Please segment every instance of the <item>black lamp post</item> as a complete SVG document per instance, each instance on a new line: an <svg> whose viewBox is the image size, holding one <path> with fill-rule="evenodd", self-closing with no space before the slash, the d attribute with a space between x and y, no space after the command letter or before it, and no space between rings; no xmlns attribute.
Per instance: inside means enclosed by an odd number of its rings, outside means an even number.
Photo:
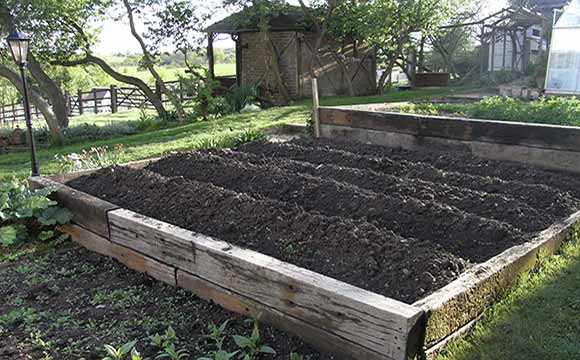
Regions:
<svg viewBox="0 0 580 360"><path fill-rule="evenodd" d="M31 39L23 33L15 31L10 33L6 40L8 44L15 62L19 67L22 80L24 104L25 117L28 134L29 143L31 155L31 160L32 176L39 176L39 173L36 158L36 148L33 134L31 117L27 83L25 72L27 61L28 50Z"/></svg>

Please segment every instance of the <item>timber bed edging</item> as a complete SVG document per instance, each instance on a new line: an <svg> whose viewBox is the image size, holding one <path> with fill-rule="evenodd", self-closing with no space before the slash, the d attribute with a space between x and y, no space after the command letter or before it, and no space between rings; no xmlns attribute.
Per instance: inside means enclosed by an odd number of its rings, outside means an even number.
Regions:
<svg viewBox="0 0 580 360"><path fill-rule="evenodd" d="M405 304L275 259L251 250L247 250L129 211L45 177L28 178L32 188L51 186L57 189L55 198L65 200L75 215L73 221L79 225L69 225L62 227L78 243L92 251L112 257L130 268L143 272L161 281L190 290L200 297L212 301L232 311L247 315L256 315L256 310L268 322L283 330L293 333L323 350L356 359L404 359L411 356L435 353L453 337L466 330L468 324L481 315L485 308L500 299L517 280L519 275L535 265L540 252L552 253L557 250L574 225L580 222L580 211L542 231L531 241L510 248L481 264L476 265L454 281L430 295L411 304ZM148 237L155 242L158 254L163 254L159 244L176 243L181 245L190 258L178 257L169 261L152 256L145 241L134 240ZM232 267L231 259L237 265L265 266L267 275L260 280L277 285L260 292L263 283L250 282L245 274L249 271L245 266ZM120 219L141 228L140 232L129 229L130 236L123 234L124 229L114 226ZM315 276L289 277L287 273L295 270ZM399 321L399 328L390 326L386 320L394 315ZM206 264L214 266L201 275L197 272L205 270L199 263L204 256ZM103 233L101 224L92 217L91 213L99 219L105 218L107 231ZM237 280L246 279L243 288L235 287ZM261 297L255 299L254 294L245 292L248 286ZM320 309L320 305L330 303L334 309ZM146 166L151 160L139 161L137 166ZM282 267L268 268L271 260ZM366 315L360 312L360 306L369 311ZM281 273L272 278L272 272L277 270ZM224 285L219 279L230 279ZM313 299L304 297L312 293ZM334 295L338 301L330 302ZM286 282L278 281L281 275Z"/></svg>
<svg viewBox="0 0 580 360"><path fill-rule="evenodd" d="M580 127L545 124L513 122L405 113L376 110L370 104L353 106L323 106L318 109L320 118L321 136L327 138L342 138L381 145L411 149L438 148L442 150L465 151L479 157L500 160L515 161L555 169L580 173Z"/></svg>
<svg viewBox="0 0 580 360"><path fill-rule="evenodd" d="M226 308L247 315L250 309L259 309L261 317L282 329L295 334L310 343L341 358L389 360L403 360L413 356L419 351L424 310L281 261L257 252L240 248L118 207L112 208L100 205L107 202L74 189L48 178L33 177L28 179L33 188L49 186L57 188L56 199L77 199L71 203L73 214L77 208L83 210L82 214L89 214L84 209L93 207L92 211L99 219L104 216L107 220L107 231L103 233L101 226L94 226L94 218L75 215L73 223L60 228L70 234L74 241L94 252L114 258L128 267L146 273L154 278L173 285L181 285L203 298L214 301ZM138 237L153 239L157 245L178 244L189 244L184 253L192 255L189 259L180 253L173 259L159 259L144 250L145 241L134 241ZM127 229L118 226L119 222L132 225ZM252 278L247 275L258 276L258 281ZM245 279L242 287L236 284ZM248 286L254 293L247 293Z"/></svg>
<svg viewBox="0 0 580 360"><path fill-rule="evenodd" d="M525 243L511 247L483 263L477 264L460 275L457 279L426 297L417 301L412 305L423 308L425 312L425 319L426 329L424 345L427 353L435 353L448 342L447 339L466 331L462 329L482 314L485 309L503 297L506 291L516 284L520 276L534 267L542 256L554 254L560 247L566 238L580 222L580 210L562 221L554 224L542 231L531 240Z"/></svg>

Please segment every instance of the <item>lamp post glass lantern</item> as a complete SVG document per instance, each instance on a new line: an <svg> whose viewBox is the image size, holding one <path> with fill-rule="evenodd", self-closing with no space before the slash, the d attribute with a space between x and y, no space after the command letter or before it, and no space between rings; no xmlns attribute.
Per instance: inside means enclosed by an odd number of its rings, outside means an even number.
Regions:
<svg viewBox="0 0 580 360"><path fill-rule="evenodd" d="M29 45L31 40L28 36L20 32L12 32L6 39L13 58L20 71L23 91L24 107L25 117L28 135L28 139L31 155L31 170L32 176L38 176L39 174L36 158L36 148L33 133L30 108L27 83L25 72L27 61Z"/></svg>

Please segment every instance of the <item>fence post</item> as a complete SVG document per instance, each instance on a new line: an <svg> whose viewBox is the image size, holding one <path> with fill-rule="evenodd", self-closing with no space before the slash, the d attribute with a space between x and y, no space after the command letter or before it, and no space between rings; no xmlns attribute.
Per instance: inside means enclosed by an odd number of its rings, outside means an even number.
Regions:
<svg viewBox="0 0 580 360"><path fill-rule="evenodd" d="M94 87L92 90L92 92L94 103L94 113L97 114L98 112L97 95L97 91Z"/></svg>
<svg viewBox="0 0 580 360"><path fill-rule="evenodd" d="M5 122L5 121L4 104L0 104L0 111L1 109L0 116L0 122L3 126Z"/></svg>
<svg viewBox="0 0 580 360"><path fill-rule="evenodd" d="M319 112L319 98L317 82L317 78L312 78L312 90L313 104L312 119L313 125L314 135L315 139L320 137Z"/></svg>
<svg viewBox="0 0 580 360"><path fill-rule="evenodd" d="M178 81L179 87L179 95L180 101L183 101L184 100L184 96L185 94L184 93L182 81Z"/></svg>
<svg viewBox="0 0 580 360"><path fill-rule="evenodd" d="M70 116L72 115L71 102L71 98L70 94L68 90L66 90L64 96L65 96L65 100L66 112L68 116Z"/></svg>
<svg viewBox="0 0 580 360"><path fill-rule="evenodd" d="M161 86L157 80L155 83L155 90L157 97L158 95L159 100L163 101L163 98L161 90Z"/></svg>
<svg viewBox="0 0 580 360"><path fill-rule="evenodd" d="M79 111L79 115L83 115L84 110L83 108L83 104L82 93L81 89L78 89L77 93L78 101L77 99Z"/></svg>
<svg viewBox="0 0 580 360"><path fill-rule="evenodd" d="M115 85L111 85L110 88L110 95L111 111L112 113L116 113L117 111L117 88Z"/></svg>

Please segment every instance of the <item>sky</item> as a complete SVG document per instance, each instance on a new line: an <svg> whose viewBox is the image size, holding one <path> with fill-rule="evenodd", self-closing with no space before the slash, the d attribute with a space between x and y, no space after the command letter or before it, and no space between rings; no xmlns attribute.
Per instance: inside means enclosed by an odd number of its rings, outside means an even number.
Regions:
<svg viewBox="0 0 580 360"><path fill-rule="evenodd" d="M116 20L108 19L99 24L101 28L99 39L99 43L94 52L100 55L108 55L134 53L140 52L140 48L138 43L131 35L127 22L123 20ZM219 48L234 48L234 43L226 34L221 34L217 41L214 42L214 47ZM505 0L486 0L489 5L484 7L489 12L498 10L505 6ZM213 19L217 21L228 15L225 9L221 7L216 7ZM144 29L143 23L137 20L137 28L142 33ZM298 4L297 0L290 0L289 3Z"/></svg>

